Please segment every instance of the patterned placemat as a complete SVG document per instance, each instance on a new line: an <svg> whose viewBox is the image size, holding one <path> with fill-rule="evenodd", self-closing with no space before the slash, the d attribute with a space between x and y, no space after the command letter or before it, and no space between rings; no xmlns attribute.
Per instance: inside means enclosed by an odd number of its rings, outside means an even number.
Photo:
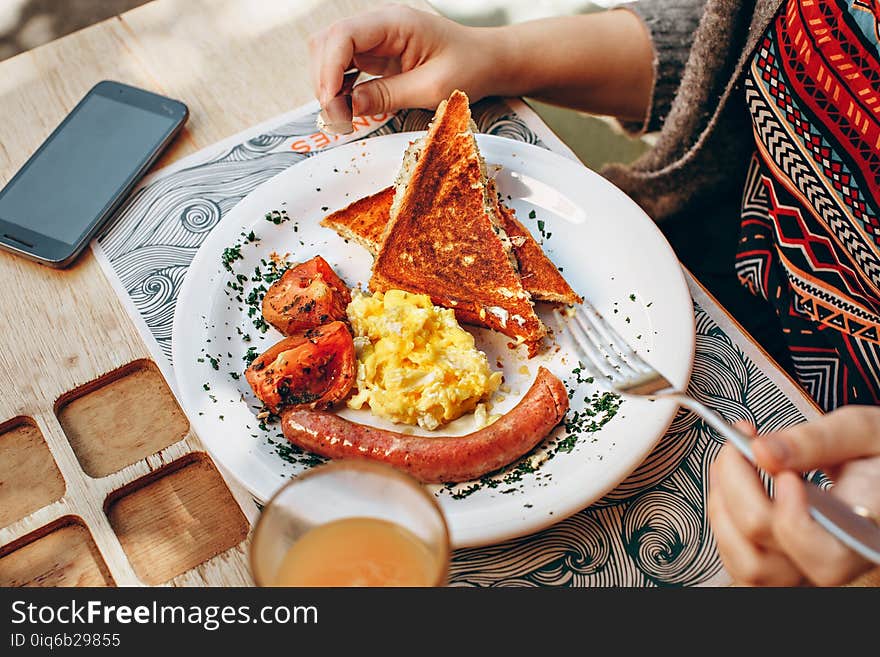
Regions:
<svg viewBox="0 0 880 657"><path fill-rule="evenodd" d="M636 472L600 502L543 532L490 547L456 550L450 580L455 585L673 586L729 583L717 555L705 512L708 468L721 445L720 438L692 413L681 411L654 452ZM434 113L414 110L362 118L350 138L330 139L314 130L317 105L312 103L203 150L145 179L109 228L91 246L172 387L171 337L175 303L190 261L213 227L248 193L279 172L324 150L362 137L425 129ZM688 275L696 320L698 343L690 393L731 420L747 419L766 431L799 422L814 411L798 391ZM491 100L475 104L473 114L480 131L536 144L573 158L571 151L520 101Z"/></svg>
<svg viewBox="0 0 880 657"><path fill-rule="evenodd" d="M460 550L455 554L452 581L459 585L668 586L729 583L722 570L705 510L709 466L723 444L721 438L693 413L681 409L663 439L640 467L605 498L589 508L541 533L488 548ZM690 394L731 420L748 420L766 432L803 421L804 415L719 326L702 306L695 303L697 342Z"/></svg>

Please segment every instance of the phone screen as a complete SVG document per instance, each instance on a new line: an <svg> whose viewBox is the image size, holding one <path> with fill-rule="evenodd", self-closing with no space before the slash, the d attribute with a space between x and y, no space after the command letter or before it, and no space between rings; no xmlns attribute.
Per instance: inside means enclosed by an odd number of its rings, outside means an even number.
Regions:
<svg viewBox="0 0 880 657"><path fill-rule="evenodd" d="M119 191L146 162L179 122L179 117L155 112L93 92L74 110L65 123L27 164L17 177L0 193L0 220L70 245L75 244L117 196Z"/></svg>

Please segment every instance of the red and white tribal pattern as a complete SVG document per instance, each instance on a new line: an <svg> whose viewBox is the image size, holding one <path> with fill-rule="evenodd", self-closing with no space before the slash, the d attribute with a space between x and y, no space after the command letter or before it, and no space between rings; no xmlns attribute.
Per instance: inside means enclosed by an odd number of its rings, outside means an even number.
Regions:
<svg viewBox="0 0 880 657"><path fill-rule="evenodd" d="M737 261L738 278L749 289L774 305L787 339L795 371L802 386L826 411L847 403L880 403L880 62L875 4L857 0L787 0L755 53L745 79L745 97L752 116L757 150L748 173L742 206L741 240Z"/></svg>

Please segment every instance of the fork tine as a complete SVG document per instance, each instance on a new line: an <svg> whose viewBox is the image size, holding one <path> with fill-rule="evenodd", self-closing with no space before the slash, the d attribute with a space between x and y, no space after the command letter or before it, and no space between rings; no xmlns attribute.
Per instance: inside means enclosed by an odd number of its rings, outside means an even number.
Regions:
<svg viewBox="0 0 880 657"><path fill-rule="evenodd" d="M583 309L577 308L576 315L582 314L597 330L607 341L609 345L630 368L639 375L654 370L614 328L592 305L584 300Z"/></svg>
<svg viewBox="0 0 880 657"><path fill-rule="evenodd" d="M622 376L637 376L641 373L631 366L619 350L615 350L613 342L598 322L591 319L592 311L585 313L576 310L574 317L576 323L589 337L594 346L601 352L610 366Z"/></svg>
<svg viewBox="0 0 880 657"><path fill-rule="evenodd" d="M606 358L596 347L594 342L577 322L564 321L559 311L553 311L561 334L568 334L574 343L579 357L592 363L591 369L594 375L601 376L613 381L617 373L609 366Z"/></svg>

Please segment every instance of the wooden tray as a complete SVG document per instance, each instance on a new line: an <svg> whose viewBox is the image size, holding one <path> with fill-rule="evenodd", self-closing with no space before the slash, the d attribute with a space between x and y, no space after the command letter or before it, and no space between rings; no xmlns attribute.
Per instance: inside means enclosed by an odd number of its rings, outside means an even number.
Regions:
<svg viewBox="0 0 880 657"><path fill-rule="evenodd" d="M155 364L147 359L138 359L60 395L50 408L14 417L0 425L0 564L0 586L86 586L189 584L250 585L246 556L249 522L225 483L191 431L188 422ZM75 369L79 358L66 359Z"/></svg>

